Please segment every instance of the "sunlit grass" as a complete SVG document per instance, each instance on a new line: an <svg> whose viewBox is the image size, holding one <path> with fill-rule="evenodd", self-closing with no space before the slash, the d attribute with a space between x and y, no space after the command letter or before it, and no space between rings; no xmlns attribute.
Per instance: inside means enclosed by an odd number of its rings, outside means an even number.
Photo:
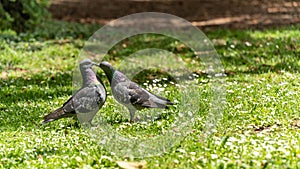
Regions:
<svg viewBox="0 0 300 169"><path fill-rule="evenodd" d="M195 101L200 108L196 115L192 132L177 145L166 152L158 156L139 159L131 159L127 157L121 157L107 150L90 137L80 126L76 119L64 119L41 126L40 124L44 115L61 106L72 94L72 79L75 62L86 39L77 39L76 32L81 33L84 38L89 36L94 27L75 25L76 29L71 27L70 31L64 30L66 36L60 34L53 39L53 32L48 34L38 29L33 35L25 34L18 36L12 32L6 31L0 39L0 132L0 168L118 168L117 161L137 161L146 160L148 168L299 168L300 148L299 120L300 82L299 72L300 66L300 47L299 26L292 26L284 28L261 31L236 31L222 30L207 32L208 36L212 41L221 57L226 73L226 83L222 84L226 92L226 103L223 115L213 135L207 139L202 138L202 132L205 126L205 116L209 111L211 82L203 71L198 61L194 63L193 52L175 40L155 35L145 35L127 39L113 48L108 54L108 59L115 65L121 64L121 56L126 57L146 47L165 49L172 52L190 67L193 73L197 73L196 83L201 94L200 100ZM162 117L142 123L128 124L129 112L123 107L115 103L110 93L108 100L98 114L104 117L113 130L117 130L126 136L132 136L137 135L141 138L147 138L151 135L158 135L168 128L177 116L176 106L166 111L161 111ZM180 103L181 96L177 86L171 83L164 84L162 79L156 80L157 76L150 76L160 71L149 69L147 78L143 79L142 73L134 79L143 86L154 92ZM104 80L107 87L108 82L100 69L98 73ZM68 24L59 22L57 27ZM194 70L196 64L200 70ZM161 92L159 88L165 88Z"/></svg>

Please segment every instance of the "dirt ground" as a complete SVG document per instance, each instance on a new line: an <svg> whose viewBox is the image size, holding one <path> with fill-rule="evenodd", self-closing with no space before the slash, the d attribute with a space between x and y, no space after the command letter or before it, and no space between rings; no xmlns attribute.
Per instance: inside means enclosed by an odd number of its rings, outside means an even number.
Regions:
<svg viewBox="0 0 300 169"><path fill-rule="evenodd" d="M219 27L245 29L252 28L259 28L259 29L271 26L276 26L300 23L300 0L254 0L250 1L244 0L110 0L52 0L49 10L54 18L69 21L96 23L104 24L114 19L130 14L141 12L162 12L172 14L184 18L191 22L196 26L206 28L212 28Z"/></svg>

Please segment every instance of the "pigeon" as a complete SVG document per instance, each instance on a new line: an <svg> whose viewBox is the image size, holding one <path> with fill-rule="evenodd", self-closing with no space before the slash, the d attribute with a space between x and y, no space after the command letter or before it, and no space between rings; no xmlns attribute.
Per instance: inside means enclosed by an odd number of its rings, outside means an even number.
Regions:
<svg viewBox="0 0 300 169"><path fill-rule="evenodd" d="M117 70L115 70L111 64L105 61L101 62L99 66L103 70L107 77L110 83L112 94L117 101L125 106L126 106L130 113L130 122L133 123L134 121L134 117L136 110L140 110L146 108L168 108L168 105L173 105L173 103L169 100L165 98L156 95L139 86L137 83L133 82L127 78L124 74Z"/></svg>
<svg viewBox="0 0 300 169"><path fill-rule="evenodd" d="M103 84L101 80L95 73L92 69L92 65L100 66L88 59L85 59L80 62L80 69L83 83L81 88L70 98L63 104L63 106L52 112L44 117L44 121L41 123L43 124L67 117L73 117L77 115L80 122L85 123L92 125L91 122L96 113L97 113L106 101L106 89Z"/></svg>

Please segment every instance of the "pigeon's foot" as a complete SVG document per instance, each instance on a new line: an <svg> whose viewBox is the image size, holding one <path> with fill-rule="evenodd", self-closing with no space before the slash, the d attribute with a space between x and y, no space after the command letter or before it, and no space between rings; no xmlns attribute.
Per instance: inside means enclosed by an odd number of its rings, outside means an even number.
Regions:
<svg viewBox="0 0 300 169"><path fill-rule="evenodd" d="M92 125L90 129L93 130L97 130L101 129L99 125Z"/></svg>
<svg viewBox="0 0 300 169"><path fill-rule="evenodd" d="M134 119L135 111L129 110L130 112L130 123L134 123Z"/></svg>
<svg viewBox="0 0 300 169"><path fill-rule="evenodd" d="M98 127L98 125L96 124L90 123L90 127Z"/></svg>
<svg viewBox="0 0 300 169"><path fill-rule="evenodd" d="M133 117L130 118L130 123L138 122L142 120L142 119L138 114L135 118Z"/></svg>
<svg viewBox="0 0 300 169"><path fill-rule="evenodd" d="M141 118L138 114L135 119L135 121L139 121L137 122L141 121Z"/></svg>
<svg viewBox="0 0 300 169"><path fill-rule="evenodd" d="M81 126L86 129L88 129L94 126L91 122L84 122L80 124L82 125Z"/></svg>

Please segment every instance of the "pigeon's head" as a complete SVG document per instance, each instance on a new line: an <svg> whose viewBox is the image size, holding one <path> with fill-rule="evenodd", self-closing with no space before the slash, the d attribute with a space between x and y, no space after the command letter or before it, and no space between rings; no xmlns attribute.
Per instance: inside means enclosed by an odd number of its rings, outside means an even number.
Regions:
<svg viewBox="0 0 300 169"><path fill-rule="evenodd" d="M95 62L93 62L89 59L85 59L81 61L80 64L80 69L85 69L92 68L93 65L97 65L98 66Z"/></svg>
<svg viewBox="0 0 300 169"><path fill-rule="evenodd" d="M105 61L101 62L99 66L100 66L100 67L105 73L109 80L110 82L112 79L112 77L115 71L115 70L111 64L108 62Z"/></svg>
<svg viewBox="0 0 300 169"><path fill-rule="evenodd" d="M113 66L108 62L104 61L102 62L101 62L99 66L100 66L100 68L104 70L106 72L111 72L111 74L114 70Z"/></svg>

